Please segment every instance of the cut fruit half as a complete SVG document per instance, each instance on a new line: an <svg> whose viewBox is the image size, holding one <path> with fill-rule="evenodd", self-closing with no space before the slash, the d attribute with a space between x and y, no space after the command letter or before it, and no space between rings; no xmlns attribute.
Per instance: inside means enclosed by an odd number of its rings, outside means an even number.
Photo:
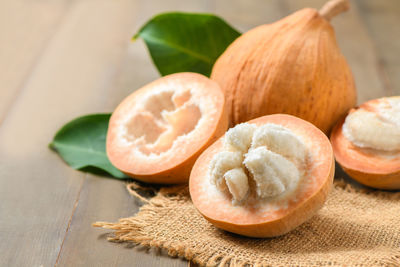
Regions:
<svg viewBox="0 0 400 267"><path fill-rule="evenodd" d="M327 137L320 130L310 123L290 115L276 114L258 118L232 128L222 137L207 149L197 160L191 172L189 183L190 194L194 205L205 218L217 227L230 232L252 237L273 237L287 233L310 218L323 206L332 185L334 173L334 158L331 145Z"/></svg>
<svg viewBox="0 0 400 267"><path fill-rule="evenodd" d="M123 100L113 113L110 120L107 136L106 149L108 157L113 165L126 174L145 182L170 184L187 182L194 162L201 153L205 149L226 131L228 124L227 113L225 109L224 95L217 84L204 76L194 73L178 73L163 77L139 89Z"/></svg>
<svg viewBox="0 0 400 267"><path fill-rule="evenodd" d="M362 184L375 188L391 190L400 189L400 97L398 96L371 100L351 110L348 115L337 123L331 134L331 141L336 159L346 173L351 177Z"/></svg>

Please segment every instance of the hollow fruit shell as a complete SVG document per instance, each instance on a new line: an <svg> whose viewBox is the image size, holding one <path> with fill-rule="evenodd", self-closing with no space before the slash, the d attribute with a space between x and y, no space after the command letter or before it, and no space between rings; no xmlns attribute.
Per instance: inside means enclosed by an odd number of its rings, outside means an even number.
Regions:
<svg viewBox="0 0 400 267"><path fill-rule="evenodd" d="M288 128L304 140L311 154L311 159L307 166L308 172L303 181L305 185L290 197L281 209L266 209L263 202L259 206L233 205L229 194L218 191L211 183L208 173L211 160L222 148L223 136L211 146L197 159L191 173L189 183L190 194L194 205L201 214L210 222L218 228L241 235L252 237L272 237L285 234L303 223L312 217L323 205L331 188L334 174L334 158L331 146L327 137L318 129L310 123L290 115L276 114L261 117L248 122L259 126L268 123L278 124Z"/></svg>
<svg viewBox="0 0 400 267"><path fill-rule="evenodd" d="M356 104L356 91L351 71L337 44L333 27L314 9L307 8L296 12L289 16L271 24L259 26L245 33L234 41L218 59L212 70L211 78L219 83L225 94L231 126L264 115L279 113L290 114L311 122L328 135L335 122Z"/></svg>
<svg viewBox="0 0 400 267"><path fill-rule="evenodd" d="M113 165L127 175L139 180L150 183L171 184L184 183L188 182L191 169L197 158L207 147L224 134L228 126L228 121L224 98L223 94L218 84L202 75L194 73L175 73L161 78L137 90L122 101L113 113L110 119L106 142L106 149L107 155ZM199 103L203 97L208 99L209 103L213 103L206 107L200 107L202 112L206 114L208 119L203 121L202 125L197 125L192 136L175 149L166 152L159 160L136 156L133 152L135 145L127 145L125 141L121 141L121 124L130 116L134 116L135 106L143 102L148 95L157 94L158 88L168 88L173 91L175 86L187 88L193 91L197 91L198 99L192 100ZM179 118L172 122L179 127L185 127L186 121L180 121ZM185 111L182 115L187 118L192 116ZM140 127L137 124L130 127ZM143 124L143 129L147 126ZM156 103L151 106L159 105Z"/></svg>

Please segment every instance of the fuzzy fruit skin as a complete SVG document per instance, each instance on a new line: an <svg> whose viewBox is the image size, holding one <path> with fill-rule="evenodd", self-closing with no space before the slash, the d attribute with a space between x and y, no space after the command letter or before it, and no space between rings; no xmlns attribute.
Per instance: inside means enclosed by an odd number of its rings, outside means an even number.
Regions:
<svg viewBox="0 0 400 267"><path fill-rule="evenodd" d="M356 104L356 91L351 71L344 57L338 47L333 29L330 23L322 17L315 9L306 8L272 24L259 26L245 33L233 42L217 60L212 71L211 78L219 83L225 94L229 112L230 125L234 125L264 115L279 113L290 114L311 122L328 135L335 122Z"/></svg>
<svg viewBox="0 0 400 267"><path fill-rule="evenodd" d="M335 125L330 138L335 156L336 160L342 168L351 178L364 185L377 189L392 190L396 190L400 189L400 159L392 163L386 161L382 161L379 157L369 153L367 154L362 151L347 140L343 134L342 130L345 119L343 118ZM350 113L356 110L353 108ZM369 102L376 101L377 100L372 100Z"/></svg>
<svg viewBox="0 0 400 267"><path fill-rule="evenodd" d="M189 182L189 188L193 203L199 212L210 222L218 228L234 233L250 237L273 237L282 235L287 233L311 218L324 204L331 189L333 181L335 168L333 152L328 139L321 131L311 124L298 118L289 115L281 114L276 114L261 117L248 122L260 125L267 123L274 123L278 124L285 123L294 124L304 128L305 132L317 140L316 145L324 148L327 154L328 161L324 163L326 170L322 179L322 183L318 185L318 189L312 192L312 194L299 205L294 207L291 211L276 219L260 221L256 223L245 224L232 221L218 219L213 215L217 214L216 205L206 207L200 203L202 198L199 187L204 179L207 179L207 167L214 155L222 150L222 137L205 151L197 160L192 170ZM221 205L231 205L230 203Z"/></svg>
<svg viewBox="0 0 400 267"><path fill-rule="evenodd" d="M190 175L191 170L196 160L204 150L224 134L228 127L228 115L224 99L223 94L218 84L204 76L196 73L186 73L177 73L165 76L137 90L123 100L113 113L110 119L107 135L106 144L106 149L107 155L113 165L127 175L136 179L147 183L166 184L178 184L187 183ZM171 166L163 166L166 164L162 161L152 165L144 160L136 159L133 162L127 161L129 150L125 148L118 147L118 135L117 130L119 126L119 117L124 116L124 112L121 111L125 105L141 100L141 96L144 92L151 91L159 84L174 82L175 81L181 82L185 84L189 84L194 81L205 84L207 89L208 94L213 95L218 103L218 116L212 126L206 132L205 138L198 138L190 143L193 153L184 155L184 159L175 163Z"/></svg>

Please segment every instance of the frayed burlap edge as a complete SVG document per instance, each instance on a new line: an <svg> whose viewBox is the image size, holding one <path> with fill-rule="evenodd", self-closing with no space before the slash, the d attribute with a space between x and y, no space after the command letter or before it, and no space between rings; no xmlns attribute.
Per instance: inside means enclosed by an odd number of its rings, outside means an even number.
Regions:
<svg viewBox="0 0 400 267"><path fill-rule="evenodd" d="M154 198L148 199L145 198L134 190L156 191L156 189L141 186L136 183L131 183L127 185L127 189L130 194L141 200L144 204L135 216L127 218L121 218L118 223L100 222L95 222L91 226L114 230L113 235L108 237L107 239L112 242L133 242L146 247L152 247L165 249L170 257L182 257L188 260L193 260L197 253L192 251L191 249L185 249L183 245L179 242L156 240L142 231L144 226L148 225L148 221L152 219L158 208L160 208L168 206L168 202L176 202L187 201L186 197L188 189L187 186L180 186L161 188Z"/></svg>
<svg viewBox="0 0 400 267"><path fill-rule="evenodd" d="M132 242L144 247L164 249L170 257L180 257L193 262L202 266L229 266L233 267L240 266L271 266L271 263L261 261L253 262L250 260L239 259L232 255L227 255L223 253L217 253L211 254L199 248L193 247L188 247L186 244L176 240L170 240L156 237L148 234L144 229L152 221L159 209L170 208L171 204L177 205L188 202L188 190L187 186L164 187L159 190L154 197L148 199L137 193L137 190L144 190L157 191L152 188L144 188L136 183L132 183L127 185L129 193L139 199L144 203L137 214L132 217L120 219L117 223L103 222L96 222L92 226L113 230L112 235L108 237L108 240L114 242ZM400 191L395 193L363 188L356 188L342 180L335 180L334 186L352 194L365 194L373 196L380 199L393 200L400 200ZM369 266L373 265L386 266L400 266L400 248L392 251L391 257L375 262L371 262L368 264L346 264L346 266ZM310 262L305 265L299 263L298 266L306 266L310 264L317 266L329 265L330 266L340 266L334 262L322 262Z"/></svg>

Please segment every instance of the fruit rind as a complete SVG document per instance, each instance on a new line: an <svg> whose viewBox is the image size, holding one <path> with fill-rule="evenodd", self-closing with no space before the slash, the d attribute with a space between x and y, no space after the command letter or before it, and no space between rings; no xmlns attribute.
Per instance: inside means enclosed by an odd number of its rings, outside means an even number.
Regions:
<svg viewBox="0 0 400 267"><path fill-rule="evenodd" d="M106 147L107 154L113 165L129 176L142 181L152 183L172 184L179 183L187 183L191 169L196 159L203 151L226 131L228 124L227 115L223 93L217 84L204 76L196 73L178 73L163 77L139 89L123 100L114 112L110 120L107 136ZM199 134L189 140L178 137L181 140L179 146L172 146L174 149L173 153L165 153L162 151L155 156L150 149L148 155L131 150L136 144L124 141L122 128L129 118L136 114L134 110L139 110L146 104L142 100L157 94L158 92L174 90L175 85L196 93L194 101L200 101L197 96L206 97L210 103L205 106L198 106L205 111L200 120L204 124L199 128L197 124L195 130L200 130ZM177 109L184 102L186 97L183 95L172 99ZM180 125L179 118L184 115L186 116L189 114L178 114L174 118L166 116L167 119L177 119L177 121L169 121L170 125L176 123L178 127L186 125ZM161 115L170 115L170 110L166 112L162 111ZM156 108L156 106L152 105L146 108ZM191 86L199 86L195 88L191 88Z"/></svg>
<svg viewBox="0 0 400 267"><path fill-rule="evenodd" d="M334 31L330 23L318 14L316 9L305 8L281 20L271 24L259 26L245 33L234 41L217 60L212 71L211 78L219 83L225 94L231 126L264 115L279 113L290 114L311 122L328 135L337 120L356 104L356 91L353 77L349 67L337 44Z"/></svg>
<svg viewBox="0 0 400 267"><path fill-rule="evenodd" d="M381 98L376 101L370 101L356 109L354 109L347 115L342 129L345 137L356 146L363 148L368 148L391 152L400 151L400 97L390 97L388 98Z"/></svg>
<svg viewBox="0 0 400 267"><path fill-rule="evenodd" d="M387 151L359 146L359 144L355 144L345 136L343 129L344 121L345 123L345 116L340 120L338 121L331 134L330 138L336 159L339 164L346 173L355 180L364 185L378 189L393 190L400 189L400 151ZM363 104L358 107L375 113L377 107L382 99L374 99ZM350 114L356 112L357 108L356 108L349 111ZM400 97L392 97L396 99Z"/></svg>
<svg viewBox="0 0 400 267"><path fill-rule="evenodd" d="M309 123L289 115L277 114L259 118L249 122L254 123L264 124L268 122L281 124L294 130L298 134L307 138L306 145L309 146L313 142L318 145L312 145L312 149L310 157L321 156L312 159L314 163L309 166L311 173L307 180L306 190L303 191L300 199L292 199L286 203L287 207L274 212L273 204L254 206L252 202L248 205L232 205L231 200L216 189L214 190L209 186L205 175L207 171L209 163L213 156L221 150L223 146L221 139L216 142L203 153L196 162L192 170L189 185L190 193L194 204L198 211L208 220L219 228L235 233L247 236L256 237L269 237L278 236L287 233L313 216L319 208L321 208L330 190L332 184L334 172L334 159L331 145L325 135L314 126ZM297 126L293 128L293 124Z"/></svg>

